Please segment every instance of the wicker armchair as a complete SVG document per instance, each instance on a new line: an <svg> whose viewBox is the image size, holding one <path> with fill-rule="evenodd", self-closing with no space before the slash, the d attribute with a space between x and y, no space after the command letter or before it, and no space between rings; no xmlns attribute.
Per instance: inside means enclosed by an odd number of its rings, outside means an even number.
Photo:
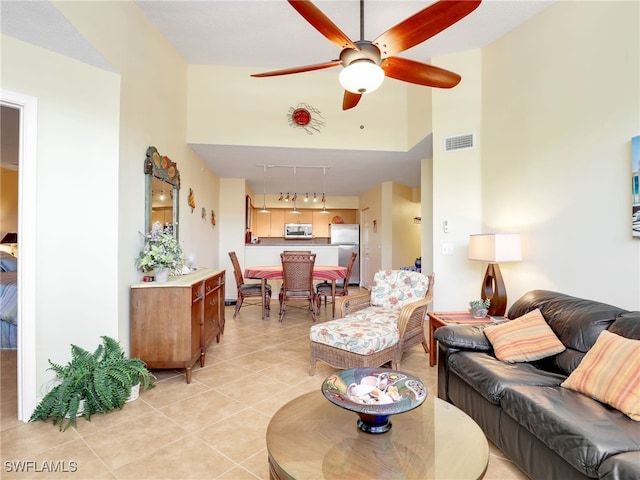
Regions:
<svg viewBox="0 0 640 480"><path fill-rule="evenodd" d="M367 316L373 318L381 308L372 305L372 293L366 292L347 296L336 299L336 310L338 319L312 326L310 354L310 375L314 375L316 362L320 360L336 368L350 368L377 367L390 362L393 369L399 369L404 352L421 343L426 354L429 350L424 331L424 323L427 316L427 309L432 300L434 280L434 273L428 277L428 287L422 291L424 296L417 300L405 303L397 309L397 317L394 314L393 321L397 318L397 331L399 338L396 343L389 344L382 340L376 345L380 348L368 348L363 352L356 352L348 349L353 347L353 343L348 338L341 340L342 345L331 345L313 339L324 334L331 335L330 331L334 326L338 335L342 335L345 331L340 332L341 327L350 328L349 321L354 325L362 325L367 323ZM371 339L372 333L380 324L375 325L372 321L368 334ZM408 272L403 275L422 275L415 272ZM385 272L379 272L376 276L378 281L378 275Z"/></svg>
<svg viewBox="0 0 640 480"><path fill-rule="evenodd" d="M351 257L348 263L347 268L346 275L342 284L343 285L336 285L335 290L335 296L338 297L348 296L348 289L351 272L357 256L357 252L352 252ZM322 297L324 297L325 306L326 306L328 297L331 297L332 293L332 285L327 282L323 282L316 285L316 293L317 309L320 308Z"/></svg>
<svg viewBox="0 0 640 480"><path fill-rule="evenodd" d="M282 285L279 296L280 310L279 320L281 323L285 312L286 303L289 301L308 301L313 321L316 322L315 295L313 284L313 271L316 257L316 253L296 252L286 252L281 254L282 270L283 272Z"/></svg>
<svg viewBox="0 0 640 480"><path fill-rule="evenodd" d="M233 251L228 253L234 269L234 275L237 286L237 299L233 317L235 318L243 305L246 298L262 298L262 288L260 283L245 283L243 274L238 261L236 253ZM270 310L271 292L271 286L267 284L265 288L265 298L261 300L264 301L266 309ZM247 305L262 305L262 303L251 303L247 302Z"/></svg>

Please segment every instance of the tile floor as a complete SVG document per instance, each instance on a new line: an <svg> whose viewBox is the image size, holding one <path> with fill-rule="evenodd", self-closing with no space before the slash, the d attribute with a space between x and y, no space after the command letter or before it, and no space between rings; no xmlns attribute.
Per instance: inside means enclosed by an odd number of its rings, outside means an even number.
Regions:
<svg viewBox="0 0 640 480"><path fill-rule="evenodd" d="M225 332L220 344L213 344L207 353L206 367L194 367L192 384L187 384L181 371L157 371L157 387L141 393L139 399L110 414L93 416L90 423L80 417L77 427L62 433L51 422L22 423L17 421L15 376L16 368L15 351L1 351L1 465L0 478L41 479L55 478L102 479L190 479L251 480L269 478L265 440L267 424L277 409L293 397L319 388L324 378L335 369L319 361L315 376L308 376L309 362L308 334L311 323L309 314L303 310L288 308L282 325L277 320L275 300L272 318L262 321L258 307L245 306L237 318L233 320L233 307L227 307ZM401 369L424 380L431 395L436 393L436 368L428 367L428 358L419 345L404 356ZM486 480L523 480L528 478L492 444ZM329 320L331 309L322 307L319 321ZM21 472L18 462L25 462Z"/></svg>

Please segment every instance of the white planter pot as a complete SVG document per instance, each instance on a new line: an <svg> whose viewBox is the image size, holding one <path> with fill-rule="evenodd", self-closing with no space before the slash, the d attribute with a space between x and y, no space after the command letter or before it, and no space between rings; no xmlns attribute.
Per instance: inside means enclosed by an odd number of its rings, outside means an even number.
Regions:
<svg viewBox="0 0 640 480"><path fill-rule="evenodd" d="M130 396L126 402L127 403L131 402L139 398L140 383L139 383L132 386Z"/></svg>
<svg viewBox="0 0 640 480"><path fill-rule="evenodd" d="M76 415L76 417L78 417L82 416L83 412L84 412L85 400L86 399L81 399L79 403L78 408ZM68 414L64 416L66 417L64 418L70 418L70 415Z"/></svg>
<svg viewBox="0 0 640 480"><path fill-rule="evenodd" d="M155 270L155 281L159 283L162 283L167 282L169 274L169 269L163 269L159 270Z"/></svg>

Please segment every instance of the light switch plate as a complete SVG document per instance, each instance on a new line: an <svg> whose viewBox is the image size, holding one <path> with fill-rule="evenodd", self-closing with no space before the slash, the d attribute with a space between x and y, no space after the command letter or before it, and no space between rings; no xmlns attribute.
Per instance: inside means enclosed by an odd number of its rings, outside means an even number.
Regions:
<svg viewBox="0 0 640 480"><path fill-rule="evenodd" d="M442 254L445 255L453 255L453 244L451 243L443 243L442 246Z"/></svg>

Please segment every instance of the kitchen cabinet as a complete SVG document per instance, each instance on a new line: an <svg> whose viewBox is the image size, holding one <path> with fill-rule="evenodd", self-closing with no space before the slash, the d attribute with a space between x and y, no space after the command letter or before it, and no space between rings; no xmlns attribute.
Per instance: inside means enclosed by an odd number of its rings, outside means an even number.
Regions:
<svg viewBox="0 0 640 480"><path fill-rule="evenodd" d="M322 214L320 209L299 209L300 214L292 214L290 208L271 208L269 213L259 213L255 208L252 216L254 219L253 224L252 235L264 238L271 237L278 238L284 236L284 225L287 223L304 223L313 225L313 236L317 238L330 238L329 225L335 216L339 216L343 219L343 223L352 224L357 222L357 209L331 209L329 214Z"/></svg>
<svg viewBox="0 0 640 480"><path fill-rule="evenodd" d="M312 211L308 210L298 209L299 214L293 214L291 209L286 209L284 212L284 223L292 223L311 224L313 220L312 217Z"/></svg>
<svg viewBox="0 0 640 480"><path fill-rule="evenodd" d="M261 237L284 237L285 209L272 209L267 213L261 213L257 212L255 216L255 230L251 232L254 236Z"/></svg>
<svg viewBox="0 0 640 480"><path fill-rule="evenodd" d="M271 237L271 212L267 213L259 213L258 211L255 215L254 231L253 229L252 234L253 236L262 237Z"/></svg>
<svg viewBox="0 0 640 480"><path fill-rule="evenodd" d="M330 236L330 232L329 225L331 221L332 215L328 214L324 214L319 211L313 211L312 218L313 229L313 233L314 237L318 237L327 238Z"/></svg>
<svg viewBox="0 0 640 480"><path fill-rule="evenodd" d="M201 367L205 365L206 351L216 338L218 342L224 331L225 270L202 269L180 277L171 277L166 283L142 282L132 285L130 291L130 330L131 356L142 359L149 369L164 369L185 368L187 384L191 382L191 370L196 361L200 360Z"/></svg>

